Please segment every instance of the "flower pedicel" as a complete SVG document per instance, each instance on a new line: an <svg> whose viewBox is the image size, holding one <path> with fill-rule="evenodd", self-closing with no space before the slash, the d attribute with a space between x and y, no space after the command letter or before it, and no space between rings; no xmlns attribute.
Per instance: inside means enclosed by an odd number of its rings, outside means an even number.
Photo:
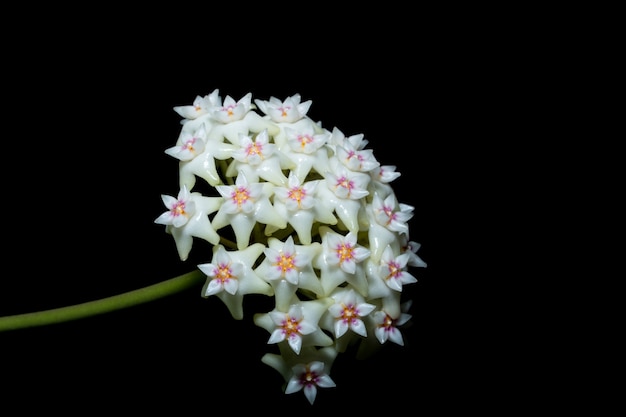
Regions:
<svg viewBox="0 0 626 417"><path fill-rule="evenodd" d="M403 287L418 282L408 269L427 265L417 254L420 245L409 238L408 220L412 218L414 207L398 202L390 183L400 175L395 166L379 164L362 134L346 136L336 127L331 132L307 116L312 101L302 101L299 94L284 99L253 100L250 92L238 101L227 95L223 101L217 89L203 97L197 96L191 105L173 107L181 117L182 128L176 144L164 151L179 161L179 191L177 196L161 195L166 211L155 219L174 239L180 260L187 260L194 238L203 239L213 245L212 261L196 266L207 278L201 294L205 298L217 297L225 304L234 319L243 319L243 299L246 294L260 294L275 299L272 311L254 313L253 322L268 332L267 344L275 346L276 350L265 354L261 360L281 374L285 381L285 394L302 391L312 405L319 389L336 387L330 372L336 356L358 342L357 355L365 357L385 343L404 344L400 328L412 318L408 311L412 301L402 299ZM207 197L194 189L198 181L206 182L215 193Z"/></svg>

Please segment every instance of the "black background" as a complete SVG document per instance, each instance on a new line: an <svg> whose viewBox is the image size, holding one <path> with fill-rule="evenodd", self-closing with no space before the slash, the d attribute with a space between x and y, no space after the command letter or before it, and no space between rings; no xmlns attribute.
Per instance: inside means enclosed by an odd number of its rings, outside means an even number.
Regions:
<svg viewBox="0 0 626 417"><path fill-rule="evenodd" d="M3 333L5 394L27 412L42 405L32 398L41 398L49 410L70 411L90 408L140 410L210 409L218 406L259 404L268 409L358 411L369 410L373 400L398 408L410 403L418 410L433 406L443 410L466 400L468 342L456 309L459 264L450 247L471 242L454 228L462 209L457 200L458 174L455 164L467 146L462 134L470 122L464 110L471 102L468 92L476 87L468 75L464 48L438 41L414 21L403 20L391 33L374 32L365 22L353 22L331 43L287 37L292 43L285 45L265 30L244 40L228 41L226 32L215 33L205 29L199 37L162 24L141 31L126 21L109 22L105 36L76 37L81 28L49 38L41 35L33 44L20 49L29 59L8 59L5 87L3 125L5 130L3 176L5 239L0 313L7 315L58 307L105 297L160 282L211 260L210 247L196 242L188 262L179 261L172 238L153 220L164 210L160 194L177 194L177 162L162 152L174 144L180 130L180 116L172 110L218 88L222 96L284 99L296 93L313 102L308 115L330 129L336 126L347 135L363 133L379 162L396 166L402 176L393 183L399 200L416 208L410 222L411 238L423 245L418 253L429 267L412 271L419 281L405 291L413 300L413 325L404 331L405 347L390 345L368 361L356 361L350 351L338 356L331 374L338 387L320 390L312 407L301 393L283 395L281 375L259 361L267 350L267 332L251 324L256 300L244 303L245 319L234 321L218 298L201 299L199 287L150 303L83 320Z"/></svg>

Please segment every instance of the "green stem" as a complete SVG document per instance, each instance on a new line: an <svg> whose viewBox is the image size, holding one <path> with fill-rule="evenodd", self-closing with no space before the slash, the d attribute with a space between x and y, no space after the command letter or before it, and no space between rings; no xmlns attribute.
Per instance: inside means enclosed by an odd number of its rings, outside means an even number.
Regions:
<svg viewBox="0 0 626 417"><path fill-rule="evenodd" d="M158 299L204 283L206 276L199 269L150 286L105 298L74 305L41 311L0 317L0 332L64 322L83 318L122 309Z"/></svg>

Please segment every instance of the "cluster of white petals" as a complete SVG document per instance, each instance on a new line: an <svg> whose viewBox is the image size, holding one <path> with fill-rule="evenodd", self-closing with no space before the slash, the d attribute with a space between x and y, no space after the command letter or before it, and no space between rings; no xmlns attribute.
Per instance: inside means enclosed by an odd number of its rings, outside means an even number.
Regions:
<svg viewBox="0 0 626 417"><path fill-rule="evenodd" d="M179 161L179 190L176 196L161 195L166 209L155 221L173 236L180 260L187 261L194 239L203 239L213 246L212 260L196 266L207 276L201 297L216 296L225 304L234 319L244 319L243 301L246 294L261 294L275 299L273 310L253 314L254 324L268 331L267 343L277 350L265 354L261 360L284 376L286 394L302 391L312 405L320 388L336 387L331 375L333 360L351 345L358 343L359 354L366 355L388 342L404 345L401 328L411 320L410 301L402 298L404 286L418 282L410 269L427 265L417 254L420 245L409 237L408 221L412 218L414 207L399 202L390 183L401 175L393 165L380 165L362 134L347 136L336 127L329 130L307 116L312 101L302 101L298 94L283 99L253 100L250 92L237 101L228 95L222 100L217 89L210 94L196 97L192 104L173 108L181 117L182 128L176 144L164 152ZM215 193L207 196L195 190L199 180L205 182Z"/></svg>

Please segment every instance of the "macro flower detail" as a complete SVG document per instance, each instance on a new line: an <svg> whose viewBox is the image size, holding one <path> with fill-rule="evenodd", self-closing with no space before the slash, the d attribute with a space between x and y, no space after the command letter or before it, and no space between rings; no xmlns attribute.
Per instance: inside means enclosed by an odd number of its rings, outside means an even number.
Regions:
<svg viewBox="0 0 626 417"><path fill-rule="evenodd" d="M317 258L316 268L320 270L320 280L325 293L329 295L333 290L344 283L348 283L360 293L365 296L367 295L367 280L361 263L370 257L370 250L358 243L356 234L348 232L344 235L336 232L327 226L320 226L320 234L322 241L322 246L323 250L322 255Z"/></svg>
<svg viewBox="0 0 626 417"><path fill-rule="evenodd" d="M321 299L317 300L301 301L294 297L290 306L286 313L276 309L266 313L259 313L254 315L254 321L256 325L265 329L271 334L267 344L274 344L286 341L296 355L300 353L302 347L317 346L329 346L333 344L333 340L319 327L318 323L321 317L331 303L331 299Z"/></svg>
<svg viewBox="0 0 626 417"><path fill-rule="evenodd" d="M282 169L275 144L269 142L269 138L267 128L255 135L248 135L240 134L239 148L232 152L233 161L226 172L227 176L234 176L240 173L244 173L249 180L253 182L258 181L260 178L274 184L283 185L287 183L287 179L282 172Z"/></svg>
<svg viewBox="0 0 626 417"><path fill-rule="evenodd" d="M227 251L223 245L215 245L213 251L213 259L211 263L199 264L198 269L208 276L202 291L202 297L208 297L214 295L221 299L233 317L238 320L243 319L243 299L246 294L260 294L270 296L274 294L270 285L256 274L251 267L262 253L265 248L263 244L255 243L242 250Z"/></svg>
<svg viewBox="0 0 626 417"><path fill-rule="evenodd" d="M399 345L403 346L404 342L401 331L397 328L410 320L412 316L406 313L401 313L399 317L395 318L391 316L386 312L381 310L373 312L372 318L376 327L374 331L376 337L379 341L382 344L388 341L388 340Z"/></svg>
<svg viewBox="0 0 626 417"><path fill-rule="evenodd" d="M286 228L287 222L275 209L270 201L274 186L270 183L249 182L244 174L239 174L235 181L235 185L219 185L215 187L222 197L224 201L212 221L213 229L218 230L230 225L236 235L237 249L244 249L249 243L251 233L257 222L274 226L278 229Z"/></svg>
<svg viewBox="0 0 626 417"><path fill-rule="evenodd" d="M410 284L418 281L416 278L408 272L407 267L409 259L409 254L405 252L395 256L391 247L387 247L383 254L379 271L379 276L382 278L389 288L396 291L402 291L403 285Z"/></svg>
<svg viewBox="0 0 626 417"><path fill-rule="evenodd" d="M279 344L279 354L275 353L267 353L261 358L262 362L273 368L281 374L286 382L285 389L285 394L290 394L302 391L310 404L313 404L317 396L318 388L332 388L337 386L330 376L331 368L338 353L336 349L331 346L318 348L312 347L304 347L298 355L291 350Z"/></svg>
<svg viewBox="0 0 626 417"><path fill-rule="evenodd" d="M265 258L255 271L273 286L276 300L276 305L279 310L286 310L291 302L292 298L299 289L310 291L320 296L323 295L323 290L311 263L321 250L321 244L315 242L308 245L296 245L291 235L283 242L275 238L268 238L268 247L264 250Z"/></svg>
<svg viewBox="0 0 626 417"><path fill-rule="evenodd" d="M378 223L392 231L402 234L408 233L408 226L407 221L412 218L414 207L404 204L396 203L396 198L394 194L388 195L383 201L377 193L373 197L372 206L375 218Z"/></svg>
<svg viewBox="0 0 626 417"><path fill-rule="evenodd" d="M179 140L179 144L165 150L165 153L182 161L189 161L202 153L205 147L206 133L204 128L201 128L194 132L182 132Z"/></svg>
<svg viewBox="0 0 626 417"><path fill-rule="evenodd" d="M209 112L214 119L222 123L229 123L240 120L247 114L252 107L251 104L252 94L250 92L236 102L231 96L226 96L222 105L218 100L210 107Z"/></svg>
<svg viewBox="0 0 626 417"><path fill-rule="evenodd" d="M353 289L346 290L342 289L333 296L336 302L327 309L333 320L333 331L336 338L341 338L349 329L360 336L367 337L367 332L363 318L375 309L374 305L364 302L362 297L357 294Z"/></svg>
<svg viewBox="0 0 626 417"><path fill-rule="evenodd" d="M166 225L166 232L171 234L174 237L179 256L182 261L186 260L190 252L193 242L194 237L203 239L212 244L219 244L220 237L212 226L208 216L215 212L219 208L222 203L222 197L206 197L196 192L191 192L184 186L179 192L177 198L167 195L162 195L162 200L168 210L155 219L155 223Z"/></svg>
<svg viewBox="0 0 626 417"><path fill-rule="evenodd" d="M300 94L298 94L288 97L283 101L271 96L269 100L255 100L255 103L262 112L266 114L275 122L279 122L293 123L303 118L307 113L312 103L311 99L302 103Z"/></svg>
<svg viewBox="0 0 626 417"><path fill-rule="evenodd" d="M312 241L312 232L314 223L335 225L337 220L332 211L327 205L319 204L317 189L319 182L318 180L313 180L302 183L292 170L289 175L287 187L274 187L274 207L287 221L294 229L300 241L304 244L310 244Z"/></svg>
<svg viewBox="0 0 626 417"><path fill-rule="evenodd" d="M286 395L303 390L308 401L313 404L317 394L317 387L325 388L334 387L337 385L324 370L324 363L319 361L316 361L305 364L298 364L293 366L293 376L289 381L285 390Z"/></svg>
<svg viewBox="0 0 626 417"><path fill-rule="evenodd" d="M142 289L87 303L0 318L0 331L61 322L126 307L197 286L201 297L209 303L219 299L235 320L245 319L244 301L251 300L256 311L251 314L253 323L269 333L261 362L278 372L284 380L284 394L302 393L311 406L323 388L339 388L330 373L338 355L354 345L357 360L393 345L405 346L403 331L411 325L412 292L404 289L418 282L414 270L428 265L418 252L422 246L408 233L415 207L401 202L391 183L401 175L396 166L379 162L362 133L346 134L336 126L329 129L308 115L312 102L296 94L283 99L253 100L251 92L236 100L229 96L222 100L218 88L206 96L197 95L191 104L172 108L181 118L179 136L163 152L178 164L177 195L160 194L165 209L153 218L173 238L180 261L187 262L194 243L212 247L202 256L212 256L208 262L196 263L192 271ZM229 341L217 331L213 315L199 331L218 336L211 357L219 356L230 347L220 345ZM355 381L386 389L391 379ZM230 367L242 380L250 377L249 368ZM391 137L387 139L399 153L405 148ZM264 376L255 375L255 385Z"/></svg>
<svg viewBox="0 0 626 417"><path fill-rule="evenodd" d="M173 108L183 118L181 131L174 145L164 152L179 161L179 197L161 196L167 210L154 222L166 225L166 231L174 236L181 260L186 260L194 239L200 237L214 246L211 262L198 264L197 268L206 278L200 295L206 299L219 298L237 321L244 318L244 300L249 293L271 297L273 305L264 311L252 313L254 324L268 332L268 351L260 360L279 372L285 380L284 393L289 394L302 391L309 403L313 404L321 388L337 387L329 373L337 355L355 343L357 358L365 358L390 342L404 347L404 338L399 328L409 323L412 317L408 310L411 304L403 287L418 282L410 269L426 267L426 262L417 254L420 244L409 238L409 222L413 217L414 207L400 202L391 184L401 175L396 166L379 162L362 133L346 134L336 126L328 129L308 115L312 102L296 94L285 98L253 99L251 92L236 100L228 95L222 100L217 89L207 96L196 96L192 105ZM213 196L205 197L198 190L208 187Z"/></svg>
<svg viewBox="0 0 626 417"><path fill-rule="evenodd" d="M176 113L183 117L182 124L193 120L207 118L210 114L211 109L220 103L219 93L219 89L215 89L213 92L205 96L196 96L191 105L176 106L173 108Z"/></svg>

